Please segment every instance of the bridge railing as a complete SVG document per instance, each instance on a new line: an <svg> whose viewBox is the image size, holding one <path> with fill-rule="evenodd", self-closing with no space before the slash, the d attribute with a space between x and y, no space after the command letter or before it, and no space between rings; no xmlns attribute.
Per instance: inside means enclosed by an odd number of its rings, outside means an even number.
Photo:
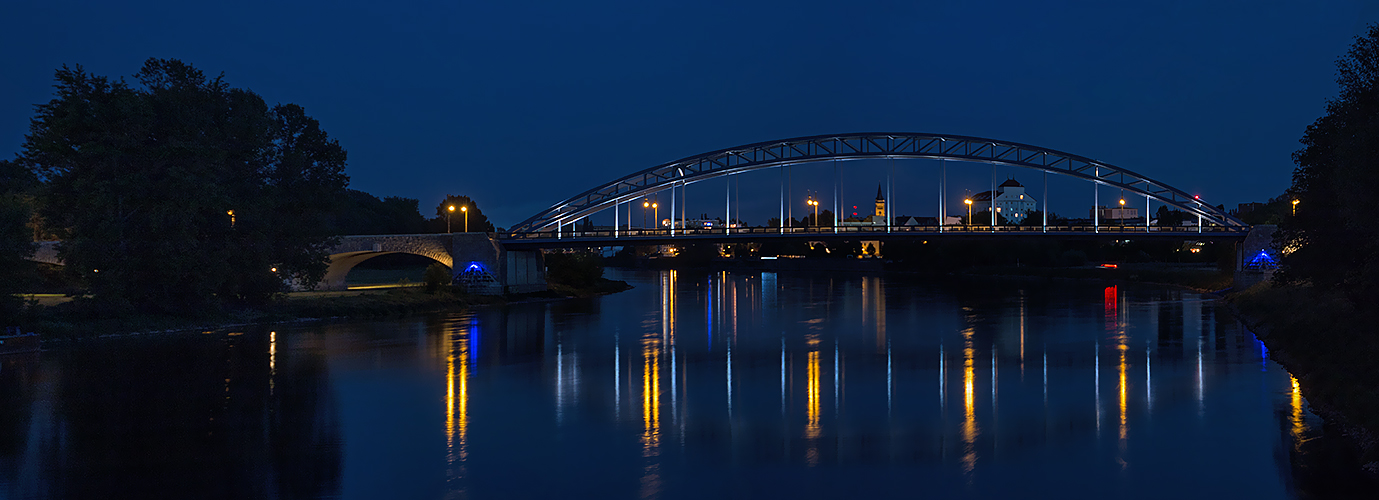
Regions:
<svg viewBox="0 0 1379 500"><path fill-rule="evenodd" d="M590 231L547 231L512 233L504 235L502 239L512 240L589 239L654 239L703 236L781 236L785 235L804 236L817 235L822 237L846 234L860 237L881 236L888 234L1005 234L1068 233L1125 234L1180 234L1185 236L1191 234L1244 234L1249 232L1249 227L1219 226L1215 225L1166 227L1088 225L1033 226L933 225L893 226L785 227L697 228L623 229L601 229Z"/></svg>

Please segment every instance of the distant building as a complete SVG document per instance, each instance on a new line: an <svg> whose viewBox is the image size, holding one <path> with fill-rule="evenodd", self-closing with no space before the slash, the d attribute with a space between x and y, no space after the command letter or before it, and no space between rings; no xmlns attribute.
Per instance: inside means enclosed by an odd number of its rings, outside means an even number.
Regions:
<svg viewBox="0 0 1379 500"><path fill-rule="evenodd" d="M1104 206L1099 206L1094 209L1089 211L1089 217L1094 217L1100 220L1114 220L1135 219L1140 217L1136 208L1126 208L1122 207L1108 208Z"/></svg>
<svg viewBox="0 0 1379 500"><path fill-rule="evenodd" d="M994 194L994 211L1012 223L1018 224L1022 222L1028 217L1029 213L1037 209L1037 201L1030 195L1025 192L1025 187L1012 178L1000 184ZM993 209L993 191L986 191L975 194L971 199L973 200L972 209L974 213Z"/></svg>
<svg viewBox="0 0 1379 500"><path fill-rule="evenodd" d="M839 226L885 226L887 222L886 219L886 201L881 187L878 183L878 189L877 196L875 200L874 214L866 217L852 217L846 218L839 222Z"/></svg>

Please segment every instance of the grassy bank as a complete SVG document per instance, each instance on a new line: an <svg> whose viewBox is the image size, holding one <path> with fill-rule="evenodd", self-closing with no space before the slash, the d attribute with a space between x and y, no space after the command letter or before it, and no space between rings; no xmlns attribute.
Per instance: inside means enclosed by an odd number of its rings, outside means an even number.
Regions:
<svg viewBox="0 0 1379 500"><path fill-rule="evenodd" d="M1379 338L1374 333L1375 318L1359 313L1337 293L1319 293L1304 287L1273 287L1265 282L1228 296L1227 300L1265 343L1273 358L1298 378L1300 389L1314 411L1339 428L1360 448L1361 460L1370 475L1379 474L1379 445L1375 438L1379 433Z"/></svg>
<svg viewBox="0 0 1379 500"><path fill-rule="evenodd" d="M624 282L604 279L592 286L579 288L553 284L550 291L499 296L470 295L448 288L430 294L422 287L416 286L361 290L296 292L285 294L273 303L260 307L231 309L180 315L141 314L100 308L82 301L72 301L51 306L35 305L28 310L20 326L25 332L35 332L50 340L71 339L117 334L205 330L250 324L284 323L339 318L363 318L396 317L415 314L463 310L470 307L539 300L553 300L574 297L589 297L622 291L632 288Z"/></svg>
<svg viewBox="0 0 1379 500"><path fill-rule="evenodd" d="M1103 280L1133 282L1179 286L1205 291L1214 291L1229 288L1232 282L1232 275L1219 270L1213 265L1188 265L1153 263L1143 264L1122 264L1115 268L1106 268L1091 266L1069 267L1023 267L1005 266L973 267L960 271L960 274L979 276L1015 276L1022 277Z"/></svg>

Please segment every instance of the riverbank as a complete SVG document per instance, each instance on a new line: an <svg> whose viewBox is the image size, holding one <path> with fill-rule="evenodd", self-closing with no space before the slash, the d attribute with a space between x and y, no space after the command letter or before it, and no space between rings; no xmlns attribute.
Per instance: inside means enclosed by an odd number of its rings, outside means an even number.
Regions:
<svg viewBox="0 0 1379 500"><path fill-rule="evenodd" d="M1267 346L1271 357L1297 378L1301 392L1315 413L1321 416L1356 445L1365 471L1372 479L1379 479L1379 341L1374 333L1375 318L1358 313L1338 292L1320 293L1305 287L1274 287L1267 283L1260 283L1248 289L1227 296L1226 301L1238 315Z"/></svg>
<svg viewBox="0 0 1379 500"><path fill-rule="evenodd" d="M430 293L418 286L336 291L289 292L273 303L259 307L230 309L191 316L177 316L133 313L100 309L77 300L50 306L37 305L30 308L20 326L23 331L39 333L45 341L66 340L112 335L210 330L256 324L297 323L344 318L376 318L464 310L468 308L516 303L592 297L632 289L626 282L602 279L592 286L581 288L553 285L549 291L499 296L472 295L450 289Z"/></svg>

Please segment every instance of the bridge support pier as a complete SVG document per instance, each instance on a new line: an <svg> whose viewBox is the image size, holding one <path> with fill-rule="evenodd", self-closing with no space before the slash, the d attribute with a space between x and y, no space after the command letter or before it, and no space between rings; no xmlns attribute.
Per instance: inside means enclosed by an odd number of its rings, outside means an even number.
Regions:
<svg viewBox="0 0 1379 500"><path fill-rule="evenodd" d="M452 268L453 283L471 293L489 295L538 292L548 289L544 272L544 258L539 250L507 250L492 236L486 233L458 233L453 236L451 252L455 264Z"/></svg>

